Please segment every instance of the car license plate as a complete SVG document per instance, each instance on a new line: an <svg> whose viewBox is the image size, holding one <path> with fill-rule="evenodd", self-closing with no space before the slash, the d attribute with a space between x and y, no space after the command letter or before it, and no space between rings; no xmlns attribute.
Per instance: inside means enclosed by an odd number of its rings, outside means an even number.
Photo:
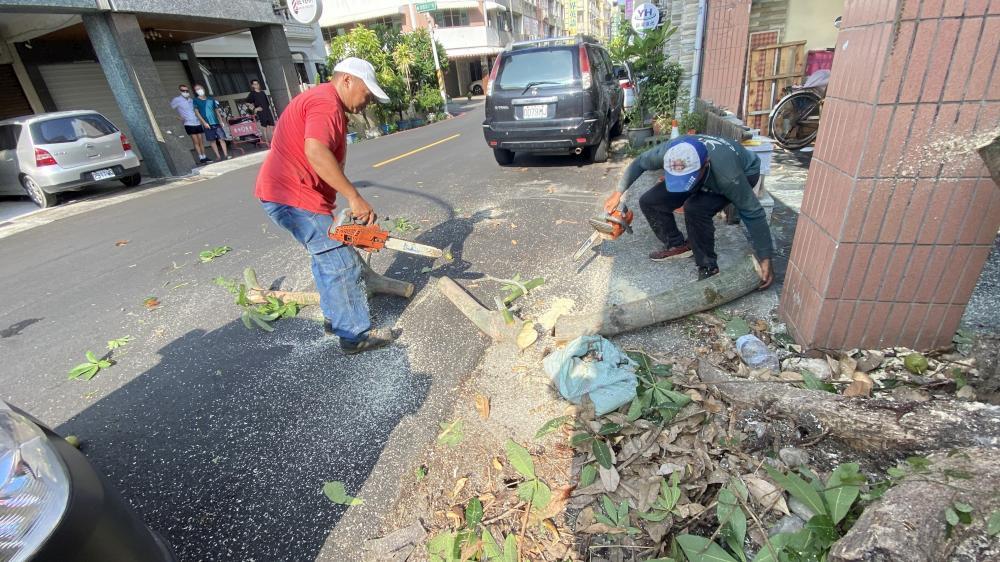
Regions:
<svg viewBox="0 0 1000 562"><path fill-rule="evenodd" d="M113 178L115 177L115 173L113 169L100 169L92 172L92 176L95 181Z"/></svg>
<svg viewBox="0 0 1000 562"><path fill-rule="evenodd" d="M528 105L523 107L523 119L532 119L547 118L547 105Z"/></svg>

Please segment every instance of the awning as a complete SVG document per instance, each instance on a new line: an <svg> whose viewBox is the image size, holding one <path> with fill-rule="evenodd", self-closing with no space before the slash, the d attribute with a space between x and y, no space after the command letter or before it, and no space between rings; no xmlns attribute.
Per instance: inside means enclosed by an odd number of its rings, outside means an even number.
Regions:
<svg viewBox="0 0 1000 562"><path fill-rule="evenodd" d="M438 0L436 3L439 9L459 9L463 8L474 9L479 9L479 3L475 0ZM483 4L484 8L488 11L497 9L506 11L506 8L496 2L490 0L486 0Z"/></svg>
<svg viewBox="0 0 1000 562"><path fill-rule="evenodd" d="M501 47L472 47L468 48L447 49L447 55L450 61L451 60L478 59L484 56L490 57L499 54L504 49Z"/></svg>
<svg viewBox="0 0 1000 562"><path fill-rule="evenodd" d="M331 27L348 23L359 22L392 15L401 14L399 5L391 5L387 6L377 7L361 11L336 11L330 10L329 16L325 10L320 22L320 27ZM473 1L472 5L477 5Z"/></svg>
<svg viewBox="0 0 1000 562"><path fill-rule="evenodd" d="M494 10L507 11L506 7L490 0L486 0L484 3L484 6L487 11Z"/></svg>

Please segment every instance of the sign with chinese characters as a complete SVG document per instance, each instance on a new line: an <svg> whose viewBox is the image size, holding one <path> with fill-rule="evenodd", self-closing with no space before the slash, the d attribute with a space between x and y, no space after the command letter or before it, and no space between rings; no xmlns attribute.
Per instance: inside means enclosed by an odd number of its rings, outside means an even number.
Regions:
<svg viewBox="0 0 1000 562"><path fill-rule="evenodd" d="M416 4L416 10L420 13L431 12L437 10L437 2L425 2Z"/></svg>
<svg viewBox="0 0 1000 562"><path fill-rule="evenodd" d="M656 28L659 23L659 18L660 12L656 5L651 3L643 3L636 7L632 13L631 20L631 24L634 30L641 34L648 30Z"/></svg>
<svg viewBox="0 0 1000 562"><path fill-rule="evenodd" d="M322 5L321 0L289 0L287 4L287 9L289 14L295 21L303 24L310 25L318 21L322 12Z"/></svg>

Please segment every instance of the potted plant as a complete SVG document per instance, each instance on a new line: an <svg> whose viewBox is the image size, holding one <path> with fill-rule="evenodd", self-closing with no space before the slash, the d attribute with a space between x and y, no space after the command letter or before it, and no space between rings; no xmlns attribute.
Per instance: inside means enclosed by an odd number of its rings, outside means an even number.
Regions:
<svg viewBox="0 0 1000 562"><path fill-rule="evenodd" d="M636 147L641 146L645 140L653 135L653 130L652 126L645 123L644 110L641 103L629 110L625 114L625 119L628 124L626 131L626 135L631 146Z"/></svg>
<svg viewBox="0 0 1000 562"><path fill-rule="evenodd" d="M687 134L695 134L704 130L705 122L705 117L703 114L696 112L685 112L681 120L681 125L682 129L686 130Z"/></svg>

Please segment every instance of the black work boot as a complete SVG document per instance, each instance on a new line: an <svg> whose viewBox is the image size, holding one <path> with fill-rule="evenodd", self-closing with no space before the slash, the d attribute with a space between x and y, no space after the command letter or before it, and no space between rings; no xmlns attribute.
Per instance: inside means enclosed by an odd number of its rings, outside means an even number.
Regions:
<svg viewBox="0 0 1000 562"><path fill-rule="evenodd" d="M397 333L389 329L374 329L369 331L366 339L359 342L350 342L342 338L340 341L341 348L347 355L351 355L388 346L398 337Z"/></svg>
<svg viewBox="0 0 1000 562"><path fill-rule="evenodd" d="M707 279L719 273L719 268L716 266L699 266L698 271L698 277L699 281Z"/></svg>

